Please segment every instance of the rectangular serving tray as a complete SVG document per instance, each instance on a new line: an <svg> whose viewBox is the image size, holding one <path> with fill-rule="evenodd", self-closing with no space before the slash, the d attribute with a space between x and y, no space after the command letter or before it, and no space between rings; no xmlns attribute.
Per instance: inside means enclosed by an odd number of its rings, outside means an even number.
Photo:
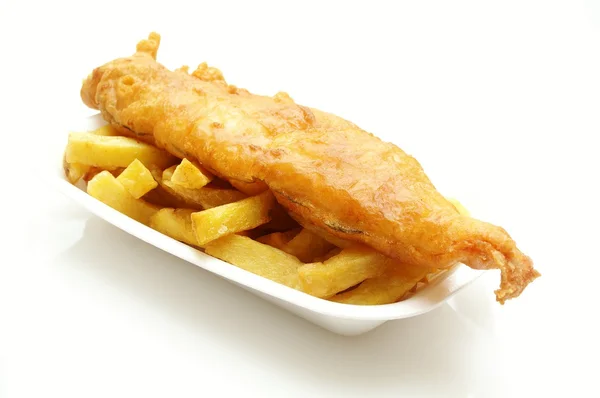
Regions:
<svg viewBox="0 0 600 398"><path fill-rule="evenodd" d="M89 131L106 124L99 114L59 127L54 133L51 151L53 175L50 181L58 190L97 216L140 239L179 258L213 273L309 321L335 333L348 336L357 335L370 331L388 321L416 316L433 310L481 275L483 271L477 271L460 264L449 270L406 300L392 304L369 306L348 305L317 298L256 275L208 255L158 232L122 214L87 194L84 190L69 183L64 174L62 162L69 131Z"/></svg>

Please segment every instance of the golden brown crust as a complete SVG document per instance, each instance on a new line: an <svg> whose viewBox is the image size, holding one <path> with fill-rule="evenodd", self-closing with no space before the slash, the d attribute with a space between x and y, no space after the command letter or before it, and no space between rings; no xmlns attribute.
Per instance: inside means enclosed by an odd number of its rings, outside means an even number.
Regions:
<svg viewBox="0 0 600 398"><path fill-rule="evenodd" d="M100 109L106 120L177 155L192 158L225 179L246 182L263 181L274 193L281 204L303 223L345 239L364 243L389 256L414 266L444 269L459 261L478 269L499 268L502 272L502 283L496 297L500 302L519 295L525 286L539 275L533 268L531 260L518 250L515 243L503 229L462 215L435 189L418 162L395 145L384 142L342 118L297 104L284 92L272 97L254 95L227 84L220 71L202 64L191 74L170 71L154 61L160 38L154 34L140 43L134 56L115 60L95 70L83 84L82 99L89 106Z"/></svg>

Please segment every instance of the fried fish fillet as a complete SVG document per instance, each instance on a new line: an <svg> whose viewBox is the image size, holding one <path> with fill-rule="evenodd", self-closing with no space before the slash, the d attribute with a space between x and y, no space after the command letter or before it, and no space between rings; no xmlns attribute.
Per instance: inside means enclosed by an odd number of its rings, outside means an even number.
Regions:
<svg viewBox="0 0 600 398"><path fill-rule="evenodd" d="M137 52L131 57L117 59L95 69L82 85L81 95L85 104L100 111L105 119L122 133L152 143L178 156L195 160L218 176L231 181L264 184L274 193L277 200L296 220L309 229L364 244L409 266L443 269L460 262L476 269L501 269L501 282L495 296L500 303L518 296L539 274L533 267L531 259L521 252L504 229L463 215L437 191L418 162L395 145L384 142L350 122L331 114L296 104L286 93L279 93L272 97L255 95L227 83L219 70L202 64L190 75L185 67L172 72L155 61L161 36L154 33L137 45Z"/></svg>

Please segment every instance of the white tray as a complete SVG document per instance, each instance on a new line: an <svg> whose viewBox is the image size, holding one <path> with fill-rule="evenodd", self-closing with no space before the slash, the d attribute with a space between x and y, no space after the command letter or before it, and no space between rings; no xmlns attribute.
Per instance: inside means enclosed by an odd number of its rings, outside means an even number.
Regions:
<svg viewBox="0 0 600 398"><path fill-rule="evenodd" d="M96 115L73 123L55 132L55 139L49 152L53 158L51 164L55 171L51 181L58 190L97 216L152 245L215 274L303 318L335 333L348 336L361 334L371 330L390 320L412 317L433 310L481 275L482 271L475 271L461 264L446 273L405 301L392 304L372 306L360 306L336 303L314 297L279 284L241 269L215 258L166 236L120 213L92 197L79 188L74 186L67 181L63 171L62 161L69 131L83 131L92 130L106 124L100 116Z"/></svg>

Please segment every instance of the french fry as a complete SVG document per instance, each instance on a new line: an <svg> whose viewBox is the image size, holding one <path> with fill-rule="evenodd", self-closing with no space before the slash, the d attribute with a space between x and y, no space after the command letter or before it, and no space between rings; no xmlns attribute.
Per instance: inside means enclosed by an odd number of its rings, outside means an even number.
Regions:
<svg viewBox="0 0 600 398"><path fill-rule="evenodd" d="M136 140L131 138L118 136L103 136L90 133L70 133L66 151L66 160L70 163L79 163L87 165L99 167L105 169L122 167L126 167L137 158L148 167L155 165L159 167L167 167L175 162L176 158L164 151L153 146Z"/></svg>
<svg viewBox="0 0 600 398"><path fill-rule="evenodd" d="M195 164L184 158L179 165L176 166L171 176L170 181L175 184L184 188L193 189L198 189L203 187L211 181L215 177L199 165Z"/></svg>
<svg viewBox="0 0 600 398"><path fill-rule="evenodd" d="M335 247L335 248L329 251L329 252L322 256L316 257L315 258L313 261L314 262L324 262L334 256L339 254L342 250L341 248L337 247Z"/></svg>
<svg viewBox="0 0 600 398"><path fill-rule="evenodd" d="M171 179L175 170L177 167L177 165L173 165L167 168L162 171L161 177L163 181L171 181Z"/></svg>
<svg viewBox="0 0 600 398"><path fill-rule="evenodd" d="M300 232L296 229L284 232L275 232L260 237L256 240L262 243L276 248L282 251L286 244L296 235Z"/></svg>
<svg viewBox="0 0 600 398"><path fill-rule="evenodd" d="M200 245L204 245L209 242L225 235L252 229L269 221L270 220L269 211L273 205L275 199L269 190L259 195L236 202L212 208L192 214L192 220L197 240Z"/></svg>
<svg viewBox="0 0 600 398"><path fill-rule="evenodd" d="M75 184L83 177L84 177L89 170L90 166L85 165L78 163L68 163L65 156L63 159L63 168L68 180L71 184Z"/></svg>
<svg viewBox="0 0 600 398"><path fill-rule="evenodd" d="M266 244L277 249L282 250L285 245L289 242L284 237L283 233L279 232L275 232L258 238L257 241L261 243Z"/></svg>
<svg viewBox="0 0 600 398"><path fill-rule="evenodd" d="M121 183L108 171L102 171L89 181L87 187L87 193L104 203L110 206L120 212L144 224L148 225L152 215L158 211L158 207L145 202L142 200L133 198Z"/></svg>
<svg viewBox="0 0 600 398"><path fill-rule="evenodd" d="M230 184L237 189L247 195L252 196L257 195L267 190L268 188L264 182L260 181L251 182L251 183L235 180L231 179L233 180L229 180Z"/></svg>
<svg viewBox="0 0 600 398"><path fill-rule="evenodd" d="M254 239L253 236L252 231L248 230L244 230L246 231L241 231L236 233L237 235L242 236L248 237L252 239Z"/></svg>
<svg viewBox="0 0 600 398"><path fill-rule="evenodd" d="M162 207L179 208L186 208L198 210L203 210L203 207L199 204L186 201L171 189L166 186L162 178L163 170L154 166L149 168L150 171L154 179L158 184L156 188L149 192L144 196L144 200Z"/></svg>
<svg viewBox="0 0 600 398"><path fill-rule="evenodd" d="M392 264L393 260L367 247L357 245L343 250L338 254L321 263L304 264L298 271L302 286L302 290L307 293L315 296L325 298L330 297L355 285L369 278L373 278L382 275L386 270Z"/></svg>
<svg viewBox="0 0 600 398"><path fill-rule="evenodd" d="M170 189L170 192L174 193L183 200L194 205L199 206L205 209L209 209L223 205L233 203L246 198L246 195L236 190L228 189L206 187L195 190L179 187L169 181L164 181L164 186Z"/></svg>
<svg viewBox="0 0 600 398"><path fill-rule="evenodd" d="M102 136L117 136L120 134L110 125L106 125L96 129L87 133L89 133Z"/></svg>
<svg viewBox="0 0 600 398"><path fill-rule="evenodd" d="M160 207L175 208L189 208L198 211L204 209L200 206L195 206L184 201L168 192L159 184L156 188L150 191L143 196L143 200L156 205Z"/></svg>
<svg viewBox="0 0 600 398"><path fill-rule="evenodd" d="M151 216L149 224L150 227L176 240L195 246L199 246L192 226L191 215L195 210L189 209L183 209L163 208Z"/></svg>
<svg viewBox="0 0 600 398"><path fill-rule="evenodd" d="M86 173L83 177L84 181L88 182L96 175L105 170L105 169L97 167L92 166L91 165ZM107 169L106 171L109 171L116 179L124 169L122 168L118 168L114 169Z"/></svg>
<svg viewBox="0 0 600 398"><path fill-rule="evenodd" d="M68 177L70 182L74 184L78 182L89 170L89 166L77 163L71 163L70 165L69 163L68 173Z"/></svg>
<svg viewBox="0 0 600 398"><path fill-rule="evenodd" d="M330 298L331 301L348 304L363 305L376 305L393 303L399 301L409 293L413 287L431 271L409 267L402 268L396 267L387 272L382 276L366 280L353 289L336 295Z"/></svg>
<svg viewBox="0 0 600 398"><path fill-rule="evenodd" d="M150 171L136 158L124 171L120 173L117 179L127 190L134 198L138 199L145 195L145 194L158 186L158 184L154 179Z"/></svg>
<svg viewBox="0 0 600 398"><path fill-rule="evenodd" d="M206 245L205 252L210 255L220 259L253 273L293 288L298 289L300 285L299 283L297 270L302 264L298 259L280 250L253 240L247 237L232 234L210 242Z"/></svg>
<svg viewBox="0 0 600 398"><path fill-rule="evenodd" d="M335 247L335 246L308 230L304 228L282 248L283 250L288 253L293 255L305 263L313 262L316 257L323 256Z"/></svg>
<svg viewBox="0 0 600 398"><path fill-rule="evenodd" d="M205 187L198 189L190 189L179 186L171 182L171 179L174 168L173 167L163 170L161 179L159 182L168 192L184 201L194 207L199 207L207 209L235 202L248 197L241 192L231 189Z"/></svg>

